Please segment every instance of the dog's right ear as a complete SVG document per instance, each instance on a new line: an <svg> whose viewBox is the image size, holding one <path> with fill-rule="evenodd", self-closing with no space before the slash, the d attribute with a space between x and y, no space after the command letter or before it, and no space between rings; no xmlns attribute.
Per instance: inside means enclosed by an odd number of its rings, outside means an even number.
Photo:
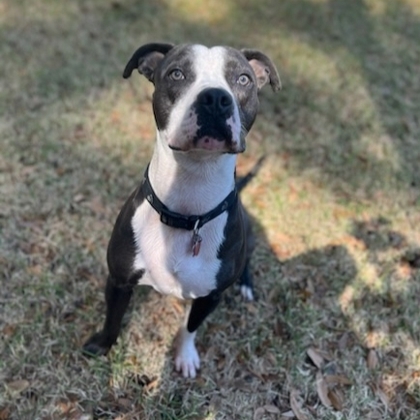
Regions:
<svg viewBox="0 0 420 420"><path fill-rule="evenodd" d="M279 75L277 70L271 59L261 52L257 50L249 49L242 49L241 51L247 59L253 70L257 79L258 89L261 89L268 81L274 91L278 91L281 87L281 83Z"/></svg>
<svg viewBox="0 0 420 420"><path fill-rule="evenodd" d="M171 44L159 43L151 43L142 46L134 53L124 69L123 76L126 79L130 77L133 70L137 68L140 74L143 74L147 79L153 83L154 71L164 56L175 46Z"/></svg>

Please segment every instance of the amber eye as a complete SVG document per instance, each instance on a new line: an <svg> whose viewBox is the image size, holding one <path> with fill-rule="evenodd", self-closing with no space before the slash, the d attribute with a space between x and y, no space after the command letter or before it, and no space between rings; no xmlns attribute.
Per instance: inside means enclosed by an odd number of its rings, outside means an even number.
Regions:
<svg viewBox="0 0 420 420"><path fill-rule="evenodd" d="M251 78L246 74L241 74L238 79L237 82L238 84L242 86L246 86L250 84L251 82Z"/></svg>
<svg viewBox="0 0 420 420"><path fill-rule="evenodd" d="M169 74L169 78L174 81L179 81L185 79L185 77L183 73L180 69L173 69Z"/></svg>

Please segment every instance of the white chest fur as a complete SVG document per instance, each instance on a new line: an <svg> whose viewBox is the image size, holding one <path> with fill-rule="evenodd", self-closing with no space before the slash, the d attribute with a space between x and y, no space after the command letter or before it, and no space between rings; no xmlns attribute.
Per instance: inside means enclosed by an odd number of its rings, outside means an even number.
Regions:
<svg viewBox="0 0 420 420"><path fill-rule="evenodd" d="M155 210L145 201L137 209L132 220L132 225L136 246L136 254L134 262L134 270L145 269L145 273L138 284L149 285L162 294L169 294L182 299L195 298L206 295L216 287L216 276L219 270L221 262L217 257L218 250L224 238L223 234L227 219L227 213L222 214L202 227L199 234L203 237L200 252L197 256L192 256L192 231L171 228L161 223Z"/></svg>

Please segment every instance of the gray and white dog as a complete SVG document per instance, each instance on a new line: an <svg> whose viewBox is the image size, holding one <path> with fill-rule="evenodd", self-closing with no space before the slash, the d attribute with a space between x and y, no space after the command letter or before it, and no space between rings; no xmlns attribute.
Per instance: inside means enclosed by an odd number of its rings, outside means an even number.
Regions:
<svg viewBox="0 0 420 420"><path fill-rule="evenodd" d="M154 43L139 47L128 63L122 75L127 79L135 68L154 84L153 109L157 127L157 137L154 152L141 184L129 197L117 218L107 252L109 272L105 294L107 307L105 324L101 332L94 334L84 345L84 352L96 355L106 354L118 338L122 319L130 300L135 285L149 285L161 293L193 301L185 323L180 329L175 359L176 369L186 377L195 377L201 363L194 342L197 328L219 303L222 292L236 280L240 280L242 294L249 300L253 299L252 283L248 268L253 242L249 221L238 197L239 183L235 183L236 154L245 151L245 138L255 120L258 108L258 91L268 82L275 91L280 88L280 80L276 68L267 56L256 50L219 47L208 48L201 45L178 45Z"/></svg>

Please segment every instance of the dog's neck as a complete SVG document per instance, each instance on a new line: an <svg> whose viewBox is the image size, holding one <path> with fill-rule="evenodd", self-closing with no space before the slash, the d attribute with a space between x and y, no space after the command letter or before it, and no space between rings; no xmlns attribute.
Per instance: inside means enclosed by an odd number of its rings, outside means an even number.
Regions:
<svg viewBox="0 0 420 420"><path fill-rule="evenodd" d="M170 210L186 215L206 213L211 210L224 199L234 189L235 183L234 175L236 160L236 155L228 154L220 154L204 152L180 152L171 150L167 145L165 140L158 131L154 152L149 167L149 178L152 186L157 196Z"/></svg>

